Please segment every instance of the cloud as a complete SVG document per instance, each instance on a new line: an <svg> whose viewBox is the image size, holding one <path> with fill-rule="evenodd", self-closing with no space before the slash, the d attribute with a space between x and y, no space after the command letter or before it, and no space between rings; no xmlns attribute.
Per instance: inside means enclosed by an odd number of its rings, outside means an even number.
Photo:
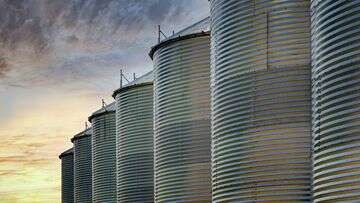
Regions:
<svg viewBox="0 0 360 203"><path fill-rule="evenodd" d="M149 49L156 41L155 25L160 24L168 33L175 28L179 29L190 22L206 16L208 11L206 0L141 0L137 1L131 0L63 0L59 1L49 0L0 0L0 55L0 85L5 85L13 87L61 85L73 82L86 84L93 77L100 77L106 81L114 81L114 76L122 66L140 74L148 71L151 66L151 62L147 55ZM197 12L193 12L196 6ZM82 86L74 84L72 86Z"/></svg>
<svg viewBox="0 0 360 203"><path fill-rule="evenodd" d="M19 43L28 43L33 45L35 51L40 51L44 49L47 45L47 41L41 19L35 12L34 7L30 7L30 5L23 0L0 0L0 17L1 27L0 36L1 44L12 50L18 48Z"/></svg>
<svg viewBox="0 0 360 203"><path fill-rule="evenodd" d="M79 39L78 36L77 38L75 34L72 35L67 37L66 42L71 44L76 43L80 40Z"/></svg>
<svg viewBox="0 0 360 203"><path fill-rule="evenodd" d="M0 170L0 177L3 176L7 177L5 176L19 175L23 175L26 173L22 172L21 172L17 170Z"/></svg>
<svg viewBox="0 0 360 203"><path fill-rule="evenodd" d="M9 70L7 62L5 58L0 56L0 77L4 77L6 72Z"/></svg>
<svg viewBox="0 0 360 203"><path fill-rule="evenodd" d="M104 40L111 41L113 35L121 34L117 31L119 31L125 34L142 28L148 24L158 23L163 22L168 19L178 19L181 15L181 11L185 10L184 1L170 0L138 1L120 0L64 0L60 1L46 0L0 0L0 39L2 45L13 50L21 47L23 43L31 46L33 50L39 53L46 51L46 48L53 48L54 39L61 34L69 34L69 39L74 38L76 33L81 33L81 40L87 41L92 40ZM125 39L129 36L123 35L121 39ZM118 36L113 38L120 38Z"/></svg>

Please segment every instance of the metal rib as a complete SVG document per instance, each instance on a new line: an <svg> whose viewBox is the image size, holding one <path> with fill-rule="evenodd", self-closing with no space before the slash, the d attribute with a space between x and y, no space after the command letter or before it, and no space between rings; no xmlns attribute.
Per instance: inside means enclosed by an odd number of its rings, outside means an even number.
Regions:
<svg viewBox="0 0 360 203"><path fill-rule="evenodd" d="M91 135L87 135L89 136L84 136L73 141L74 145L74 173L75 177L74 184L74 191L75 203L92 203L92 167L91 144Z"/></svg>
<svg viewBox="0 0 360 203"><path fill-rule="evenodd" d="M150 203L154 202L154 188L153 175L154 171L153 156L153 84L142 85L138 83L136 86L128 87L124 91L120 91L115 95L117 110L116 109L117 125L117 201L124 203L131 203L135 202Z"/></svg>
<svg viewBox="0 0 360 203"><path fill-rule="evenodd" d="M99 114L92 117L91 121L93 129L92 140L92 193L93 203L116 203L116 127L115 114L114 110L109 112L103 112Z"/></svg>
<svg viewBox="0 0 360 203"><path fill-rule="evenodd" d="M61 202L64 203L73 203L74 201L74 162L73 149L71 148L60 155L59 157L61 160Z"/></svg>
<svg viewBox="0 0 360 203"><path fill-rule="evenodd" d="M209 36L203 35L192 38L184 38L165 45L158 48L154 54L155 90L155 196L156 202L211 202L210 157L210 92L209 87L210 67L210 43Z"/></svg>
<svg viewBox="0 0 360 203"><path fill-rule="evenodd" d="M347 0L327 1L312 0L312 55L313 67L312 71L313 87L313 146L314 150L313 159L313 167L314 169L313 180L314 203L353 202L358 202L360 198L360 77L360 1L356 0L352 1Z"/></svg>
<svg viewBox="0 0 360 203"><path fill-rule="evenodd" d="M311 202L310 185L311 169L310 156L311 138L310 134L311 124L310 46L310 6L308 0L285 0L281 1L265 0L211 0L212 58L212 162L213 202L252 202Z"/></svg>

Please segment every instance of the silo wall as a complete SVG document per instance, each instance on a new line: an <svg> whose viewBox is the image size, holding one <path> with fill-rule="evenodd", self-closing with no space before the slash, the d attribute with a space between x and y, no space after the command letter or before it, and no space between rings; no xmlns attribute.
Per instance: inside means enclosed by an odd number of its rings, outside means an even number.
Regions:
<svg viewBox="0 0 360 203"><path fill-rule="evenodd" d="M211 35L212 57L211 67L212 113L212 199L213 203L220 202L311 202L311 196L311 93L310 38L310 0L285 0L281 1L265 0L210 0L211 14Z"/></svg>
<svg viewBox="0 0 360 203"><path fill-rule="evenodd" d="M114 103L110 105L99 111L94 113L89 119L92 124L92 192L92 203L112 203L116 202L116 123L115 116Z"/></svg>
<svg viewBox="0 0 360 203"><path fill-rule="evenodd" d="M211 141L210 118L210 40L208 32L201 32L197 33L192 33L163 42L153 49L154 73L154 98L155 104L154 119L154 128L155 138L154 142L155 158L155 200L157 203L164 202L211 202L211 180L210 157Z"/></svg>
<svg viewBox="0 0 360 203"><path fill-rule="evenodd" d="M72 141L74 145L74 198L75 203L92 203L92 166L91 143L91 136L93 130L89 129L77 135L72 138Z"/></svg>
<svg viewBox="0 0 360 203"><path fill-rule="evenodd" d="M59 157L61 160L61 202L64 203L73 203L74 201L74 163L73 148L72 148L68 150L67 150L60 155Z"/></svg>
<svg viewBox="0 0 360 203"><path fill-rule="evenodd" d="M118 89L113 95L116 101L117 137L117 202L130 203L136 202L149 203L154 203L154 171L153 130L153 84L151 79L151 82L137 84Z"/></svg>
<svg viewBox="0 0 360 203"><path fill-rule="evenodd" d="M360 202L360 101L360 6L360 1L356 0L350 1L346 0L328 1L313 0L311 5L312 17L312 79L313 83L312 88L313 92L312 96L313 102L313 194L315 203L352 202Z"/></svg>

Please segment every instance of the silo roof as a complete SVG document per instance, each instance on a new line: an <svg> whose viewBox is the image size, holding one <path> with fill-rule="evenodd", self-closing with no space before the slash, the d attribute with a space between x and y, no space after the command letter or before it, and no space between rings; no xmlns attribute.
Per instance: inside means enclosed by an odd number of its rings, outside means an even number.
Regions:
<svg viewBox="0 0 360 203"><path fill-rule="evenodd" d="M71 138L71 142L74 142L75 140L90 136L92 135L92 129L91 127L73 136L73 138Z"/></svg>
<svg viewBox="0 0 360 203"><path fill-rule="evenodd" d="M71 148L63 152L59 155L59 159L61 159L61 158L66 156L73 155L73 148Z"/></svg>
<svg viewBox="0 0 360 203"><path fill-rule="evenodd" d="M200 21L193 24L194 25L189 26L182 30L164 39L159 43L151 48L149 55L152 59L156 50L165 45L178 41L202 36L206 36L210 34L210 17L206 17Z"/></svg>
<svg viewBox="0 0 360 203"><path fill-rule="evenodd" d="M181 36L183 36L196 33L205 32L209 32L210 30L210 17L206 17L200 21L193 24L194 25L189 26L169 37L164 40L162 41L164 41Z"/></svg>
<svg viewBox="0 0 360 203"><path fill-rule="evenodd" d="M115 112L116 110L116 105L115 101L111 103L112 104L107 105L104 107L98 110L93 113L92 114L88 119L91 123L91 119L97 116L104 114L108 112Z"/></svg>
<svg viewBox="0 0 360 203"><path fill-rule="evenodd" d="M124 86L114 91L113 95L112 95L115 99L116 94L118 94L118 93L133 87L136 87L151 84L153 83L154 76L154 72L152 71L151 71L147 73L138 78L133 81L130 82Z"/></svg>

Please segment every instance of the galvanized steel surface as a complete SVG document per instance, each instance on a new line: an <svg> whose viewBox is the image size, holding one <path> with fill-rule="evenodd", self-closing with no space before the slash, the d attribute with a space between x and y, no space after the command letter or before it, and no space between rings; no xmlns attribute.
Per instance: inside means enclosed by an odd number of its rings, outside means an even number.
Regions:
<svg viewBox="0 0 360 203"><path fill-rule="evenodd" d="M74 169L73 148L67 150L58 157L61 159L61 199L62 203L73 203L74 201Z"/></svg>
<svg viewBox="0 0 360 203"><path fill-rule="evenodd" d="M116 113L117 121L117 201L123 203L133 203L137 202L146 203L150 203L154 202L154 180L153 147L153 87L152 83L146 82L148 83L133 83L133 86L127 86L125 90L120 89L116 91L119 92L115 96L117 107Z"/></svg>
<svg viewBox="0 0 360 203"><path fill-rule="evenodd" d="M75 178L74 183L74 193L75 203L92 203L92 167L91 144L91 134L93 130L89 129L81 133L80 133L73 138L74 148L74 174Z"/></svg>
<svg viewBox="0 0 360 203"><path fill-rule="evenodd" d="M315 203L352 202L360 202L360 0L339 0L335 1L325 0L312 0L312 56L313 68L312 72L313 80L313 148L314 152L313 157L313 194Z"/></svg>
<svg viewBox="0 0 360 203"><path fill-rule="evenodd" d="M310 62L310 2L306 0L284 0L280 1L266 0L211 0L212 68L212 164L213 202L310 202L311 198L310 188L311 168L310 158L311 146L311 105Z"/></svg>
<svg viewBox="0 0 360 203"><path fill-rule="evenodd" d="M209 88L210 78L210 41L209 36L204 33L198 37L179 40L159 47L154 53L154 57L155 115L154 129L155 137L155 200L157 203L168 202L211 202L210 148L211 143L210 118L210 92Z"/></svg>
<svg viewBox="0 0 360 203"><path fill-rule="evenodd" d="M92 193L93 203L112 203L116 202L116 130L115 111L108 111L105 110L101 111L97 111L96 115L91 118L92 128L93 132L92 137Z"/></svg>

